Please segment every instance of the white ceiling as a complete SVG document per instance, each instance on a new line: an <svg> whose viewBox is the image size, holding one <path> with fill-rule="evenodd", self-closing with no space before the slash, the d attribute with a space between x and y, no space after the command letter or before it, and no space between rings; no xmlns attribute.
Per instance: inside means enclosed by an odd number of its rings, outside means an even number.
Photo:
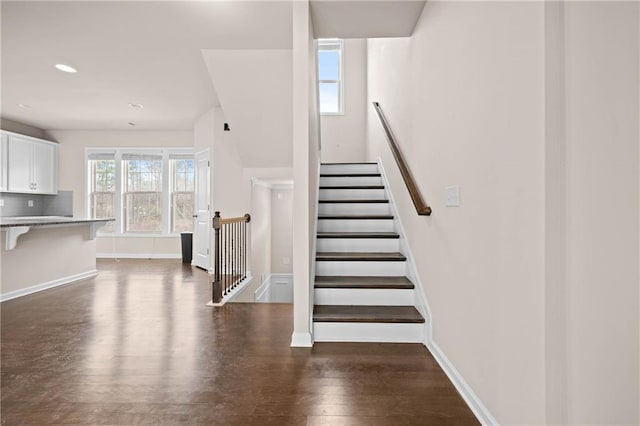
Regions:
<svg viewBox="0 0 640 426"><path fill-rule="evenodd" d="M195 118L219 102L202 58L201 49L290 49L292 42L292 9L290 1L136 2L47 1L43 2L20 2L2 1L1 53L2 117L45 129L191 129ZM79 69L77 74L62 73L54 68L55 63L64 63ZM135 110L128 106L130 102L145 105L143 110ZM17 104L27 104L32 108L22 109ZM134 128L128 125L130 121L138 123Z"/></svg>
<svg viewBox="0 0 640 426"><path fill-rule="evenodd" d="M292 0L136 1L6 1L1 1L1 117L49 130L144 129L191 129L196 118L213 106L221 104L236 133L235 138L253 142L257 149L248 144L241 149L250 164L264 164L257 159L271 158L270 163L290 164L290 145L288 157L282 157L283 140L290 139L290 106L282 104L269 109L267 100L273 99L273 87L265 83L259 67L280 72L276 82L284 90L291 90L290 58L262 56L255 52L262 49L282 51L292 48ZM311 0L311 11L316 37L373 37L410 35L424 6L424 1L402 0ZM62 73L54 68L55 63L64 63L79 69L77 74ZM270 153L262 153L260 145L272 140L277 149ZM226 59L233 61L225 66L222 50L233 50ZM237 50L251 50L257 57L249 58ZM132 109L128 103L144 104L143 110ZM245 89L237 84L244 77ZM20 108L18 104L27 104L30 108ZM208 70L202 55L208 58ZM138 123L134 128L128 122Z"/></svg>
<svg viewBox="0 0 640 426"><path fill-rule="evenodd" d="M364 38L387 37L406 37L411 36L427 0L310 0L310 7L315 38Z"/></svg>

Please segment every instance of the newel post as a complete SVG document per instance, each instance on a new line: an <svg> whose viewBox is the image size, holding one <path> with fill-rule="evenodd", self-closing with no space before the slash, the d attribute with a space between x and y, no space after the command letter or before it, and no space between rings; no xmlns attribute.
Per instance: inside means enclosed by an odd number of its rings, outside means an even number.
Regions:
<svg viewBox="0 0 640 426"><path fill-rule="evenodd" d="M212 287L212 299L213 303L220 303L222 299L222 287L220 267L220 259L221 255L220 238L221 221L220 212L216 211L212 220L212 224L214 231L214 281Z"/></svg>

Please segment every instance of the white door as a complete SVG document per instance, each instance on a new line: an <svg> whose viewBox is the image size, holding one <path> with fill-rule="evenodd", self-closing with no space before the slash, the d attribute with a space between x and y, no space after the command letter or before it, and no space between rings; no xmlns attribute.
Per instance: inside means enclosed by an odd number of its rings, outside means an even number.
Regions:
<svg viewBox="0 0 640 426"><path fill-rule="evenodd" d="M204 150L195 154L196 172L196 200L194 220L193 251L193 265L206 270L210 271L212 267L211 260L211 233L212 228L210 206L210 167L209 150Z"/></svg>

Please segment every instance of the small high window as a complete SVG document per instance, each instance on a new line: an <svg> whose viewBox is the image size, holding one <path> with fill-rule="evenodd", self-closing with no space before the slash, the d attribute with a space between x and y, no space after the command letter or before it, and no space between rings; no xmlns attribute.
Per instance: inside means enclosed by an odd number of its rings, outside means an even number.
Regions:
<svg viewBox="0 0 640 426"><path fill-rule="evenodd" d="M320 113L327 115L338 115L343 114L343 106L344 102L343 89L343 40L337 39L322 39L318 41L318 67L319 95Z"/></svg>

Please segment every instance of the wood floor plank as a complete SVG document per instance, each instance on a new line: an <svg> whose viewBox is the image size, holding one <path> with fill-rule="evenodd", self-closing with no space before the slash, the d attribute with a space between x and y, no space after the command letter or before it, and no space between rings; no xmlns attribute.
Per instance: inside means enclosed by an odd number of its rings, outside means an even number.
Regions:
<svg viewBox="0 0 640 426"><path fill-rule="evenodd" d="M0 421L4 424L159 424L268 425L343 424L392 425L401 424L479 424L423 344L318 343L312 348L290 348L293 311L289 304L230 304L214 309L205 306L212 290L209 275L178 260L100 260L98 277L5 302L0 308Z"/></svg>

